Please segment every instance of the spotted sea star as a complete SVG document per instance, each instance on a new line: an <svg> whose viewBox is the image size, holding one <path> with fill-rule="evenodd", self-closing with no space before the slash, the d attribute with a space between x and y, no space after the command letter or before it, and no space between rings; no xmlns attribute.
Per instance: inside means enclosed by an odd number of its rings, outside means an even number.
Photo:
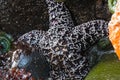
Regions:
<svg viewBox="0 0 120 80"><path fill-rule="evenodd" d="M25 34L18 39L18 43L22 41L29 44L30 46L35 48L35 50L30 49L34 52L37 48L39 50L39 54L43 54L46 58L51 67L50 74L50 78L53 80L83 80L88 73L90 69L88 55L83 53L86 50L92 45L97 42L97 41L103 37L108 35L107 24L108 24L106 21L102 20L95 20L75 26L72 20L71 15L69 11L64 4L64 2L57 2L53 0L46 0L46 2L48 6L49 18L49 22L50 22L48 31L34 30L31 31ZM12 64L12 68L16 67L25 68L30 65L29 64L31 59L28 57L33 57L33 56L25 54L24 50L20 49L16 49L19 50L13 53ZM19 58L16 58L17 54ZM36 63L35 65L31 65L33 66L37 65Z"/></svg>

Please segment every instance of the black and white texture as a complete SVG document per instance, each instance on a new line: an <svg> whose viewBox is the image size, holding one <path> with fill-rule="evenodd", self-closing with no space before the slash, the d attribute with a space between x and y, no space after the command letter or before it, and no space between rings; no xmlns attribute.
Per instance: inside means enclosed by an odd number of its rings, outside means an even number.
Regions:
<svg viewBox="0 0 120 80"><path fill-rule="evenodd" d="M34 30L29 32L25 34L18 39L18 43L20 41L27 42L31 46L37 48L35 49L40 49L40 50L50 64L51 68L50 74L50 78L53 80L83 80L88 73L90 69L89 62L88 64L89 59L86 53L85 55L84 52L86 50L100 39L108 35L107 24L108 24L106 21L102 20L96 20L90 21L86 23L81 24L77 26L75 26L71 18L71 16L68 10L64 4L64 2L57 2L53 0L46 0L47 6L48 4L49 22L50 22L48 31L44 32L46 31ZM15 53L17 54L14 54L13 58L19 54ZM15 61L17 60L13 60L13 62ZM16 62L15 62L16 64L18 63ZM19 66L19 65L20 64L16 65ZM17 66L12 66L15 67ZM24 67L24 64L23 65Z"/></svg>

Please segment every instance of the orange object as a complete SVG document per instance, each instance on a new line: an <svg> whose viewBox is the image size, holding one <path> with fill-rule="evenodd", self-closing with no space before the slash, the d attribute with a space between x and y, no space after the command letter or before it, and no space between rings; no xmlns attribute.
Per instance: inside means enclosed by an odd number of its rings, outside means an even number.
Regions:
<svg viewBox="0 0 120 80"><path fill-rule="evenodd" d="M108 25L109 33L109 38L112 44L119 59L120 61L120 0L117 0L116 9L115 7L115 12L112 16L111 20Z"/></svg>

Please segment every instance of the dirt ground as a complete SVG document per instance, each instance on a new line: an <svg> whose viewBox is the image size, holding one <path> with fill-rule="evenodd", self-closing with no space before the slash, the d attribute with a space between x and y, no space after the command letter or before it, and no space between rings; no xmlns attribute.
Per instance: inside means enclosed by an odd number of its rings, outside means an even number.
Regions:
<svg viewBox="0 0 120 80"><path fill-rule="evenodd" d="M0 31L2 31L6 32L10 34L16 39L23 34L34 29L37 29L46 30L50 27L48 26L49 22L48 19L47 6L45 2L45 0L0 0ZM66 0L65 4L69 9L72 15L72 17L75 23L75 25L78 25L84 22L85 22L96 19L103 19L109 21L111 16L110 12L108 11L107 0Z"/></svg>

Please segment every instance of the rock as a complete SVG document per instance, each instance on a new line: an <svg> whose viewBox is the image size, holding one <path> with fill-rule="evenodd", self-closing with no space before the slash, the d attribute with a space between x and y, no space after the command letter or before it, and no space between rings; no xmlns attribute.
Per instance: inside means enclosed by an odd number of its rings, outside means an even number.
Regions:
<svg viewBox="0 0 120 80"><path fill-rule="evenodd" d="M111 54L107 54L102 57L100 61L101 62L97 62L99 63L94 67L92 69L88 75L85 79L86 80L119 80L120 78L119 73L120 75L120 62L115 54L115 53Z"/></svg>
<svg viewBox="0 0 120 80"><path fill-rule="evenodd" d="M108 8L108 4L107 6L108 2L108 0L94 0L96 1L95 6L96 4L95 9L95 14L96 18L103 19L110 20L111 16L111 14Z"/></svg>
<svg viewBox="0 0 120 80"><path fill-rule="evenodd" d="M103 51L112 50L113 49L112 45L109 39L107 38L104 38L100 39L100 40L97 44L98 51L99 50L105 50Z"/></svg>
<svg viewBox="0 0 120 80"><path fill-rule="evenodd" d="M16 39L23 34L34 29L38 29L47 30L49 26L47 4L46 6L45 0L6 0L0 0L0 31L4 31L11 34ZM95 19L102 19L109 20L111 15L109 11L108 10L107 4L107 0L92 0L94 1L88 0L66 0L65 3L69 9L72 14L72 18L74 19L75 25L78 25L84 22L86 22ZM62 0L57 0L60 1Z"/></svg>
<svg viewBox="0 0 120 80"><path fill-rule="evenodd" d="M98 62L102 59L100 58L106 54L110 54L114 52L113 48L108 38L109 37L105 37L105 38L100 39L97 43L90 47L85 53L86 55L87 53L88 59L90 61L88 61L91 67L91 68L98 63Z"/></svg>

